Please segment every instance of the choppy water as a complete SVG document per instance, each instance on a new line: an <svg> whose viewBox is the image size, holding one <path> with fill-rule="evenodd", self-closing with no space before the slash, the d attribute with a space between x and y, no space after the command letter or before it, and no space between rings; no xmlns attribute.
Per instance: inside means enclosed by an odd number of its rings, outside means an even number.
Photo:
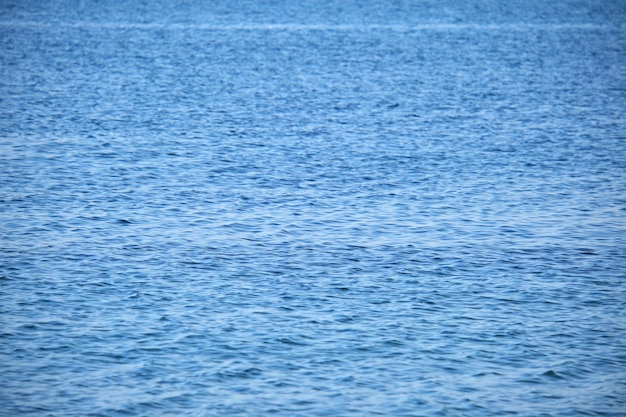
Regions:
<svg viewBox="0 0 626 417"><path fill-rule="evenodd" d="M626 415L626 5L623 1L397 2L172 2L1 2L0 7L0 291L0 414L50 416L366 416L529 416Z"/></svg>

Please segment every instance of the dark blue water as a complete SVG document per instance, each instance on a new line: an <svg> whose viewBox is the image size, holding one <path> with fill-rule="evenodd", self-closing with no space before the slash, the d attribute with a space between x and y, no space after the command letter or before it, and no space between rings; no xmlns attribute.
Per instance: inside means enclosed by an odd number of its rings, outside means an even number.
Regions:
<svg viewBox="0 0 626 417"><path fill-rule="evenodd" d="M103 1L4 1L0 2L0 410L2 416L506 416L624 416L626 411L626 5L625 1L275 1L147 2Z"/></svg>

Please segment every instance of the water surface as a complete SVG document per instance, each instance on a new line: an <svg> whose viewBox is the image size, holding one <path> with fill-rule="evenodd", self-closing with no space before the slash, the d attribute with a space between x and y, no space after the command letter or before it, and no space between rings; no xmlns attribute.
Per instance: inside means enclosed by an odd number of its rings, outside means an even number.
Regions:
<svg viewBox="0 0 626 417"><path fill-rule="evenodd" d="M0 414L50 416L367 416L557 416L626 414L626 146L626 42L626 5L623 1L399 2L187 2L3 2L0 6L0 327Z"/></svg>

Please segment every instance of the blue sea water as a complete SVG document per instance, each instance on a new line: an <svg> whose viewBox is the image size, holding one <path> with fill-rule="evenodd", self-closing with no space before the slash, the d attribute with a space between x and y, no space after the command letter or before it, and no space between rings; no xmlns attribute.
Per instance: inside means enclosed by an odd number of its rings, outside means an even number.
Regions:
<svg viewBox="0 0 626 417"><path fill-rule="evenodd" d="M626 2L620 0L328 1L3 1L0 11L0 416L625 416L626 409Z"/></svg>

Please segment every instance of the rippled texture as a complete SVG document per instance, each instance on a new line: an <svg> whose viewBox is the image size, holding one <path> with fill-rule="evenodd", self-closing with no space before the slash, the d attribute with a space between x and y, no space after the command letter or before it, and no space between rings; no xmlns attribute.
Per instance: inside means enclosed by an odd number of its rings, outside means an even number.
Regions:
<svg viewBox="0 0 626 417"><path fill-rule="evenodd" d="M147 3L112 1L1 2L0 9L0 161L1 277L0 399L2 415L73 416L364 416L557 416L626 414L626 117L626 4L622 1L436 1L178 2L161 0Z"/></svg>

